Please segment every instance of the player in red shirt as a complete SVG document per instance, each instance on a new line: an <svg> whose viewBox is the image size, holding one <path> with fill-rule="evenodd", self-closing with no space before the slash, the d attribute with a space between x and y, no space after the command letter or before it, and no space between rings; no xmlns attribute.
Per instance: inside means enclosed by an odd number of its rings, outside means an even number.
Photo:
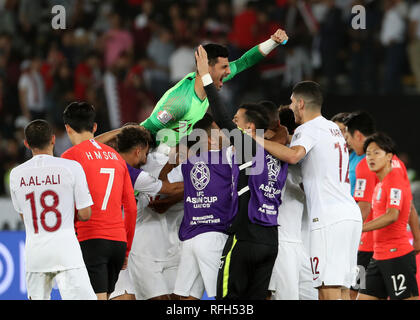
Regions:
<svg viewBox="0 0 420 320"><path fill-rule="evenodd" d="M392 140L383 133L376 133L366 139L364 146L368 166L371 171L375 172L379 181L374 190L372 200L372 220L364 224L363 232L373 231L374 253L366 271L366 288L362 288L359 292L358 300L362 300L393 299L418 299L418 290L416 278L416 265L414 249L410 243L406 229L410 213L412 198L409 182L403 171L392 167L392 160L395 153Z"/></svg>
<svg viewBox="0 0 420 320"><path fill-rule="evenodd" d="M364 222L368 222L372 219L371 204L374 188L379 181L375 173L370 170L365 157L358 164L356 168L356 177L354 194L354 198L358 204L361 210ZM367 137L375 132L375 126L373 118L366 112L357 111L350 114L345 121L346 128L347 141L358 157L364 155L363 147ZM359 279L364 277L365 271L373 255L373 232L363 232L361 238L358 250L358 259L357 263L360 270L359 275ZM420 247L420 231L417 211L412 204L409 220L410 228L413 235L413 246L417 254ZM393 169L400 170L403 175L408 179L407 173L404 163L394 154L392 162ZM356 286L351 288L351 298L355 300L360 286L358 282Z"/></svg>
<svg viewBox="0 0 420 320"><path fill-rule="evenodd" d="M105 300L112 293L120 271L125 266L134 235L137 211L131 179L125 162L113 148L94 140L94 134L98 125L94 122L95 112L93 105L83 102L73 102L64 110L63 119L67 133L74 147L65 151L61 157L78 161L83 166L93 201L91 220L86 222L76 221L76 231L92 286L99 299Z"/></svg>

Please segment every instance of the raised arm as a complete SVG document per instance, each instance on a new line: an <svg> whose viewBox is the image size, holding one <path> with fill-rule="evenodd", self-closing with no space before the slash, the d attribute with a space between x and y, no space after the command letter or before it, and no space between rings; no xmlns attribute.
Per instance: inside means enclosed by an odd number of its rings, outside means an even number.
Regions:
<svg viewBox="0 0 420 320"><path fill-rule="evenodd" d="M241 72L251 67L259 62L280 44L284 44L288 41L288 37L285 31L279 28L269 39L252 48L246 52L238 59L229 63L231 74L222 80L223 82L227 81L231 79L236 75Z"/></svg>

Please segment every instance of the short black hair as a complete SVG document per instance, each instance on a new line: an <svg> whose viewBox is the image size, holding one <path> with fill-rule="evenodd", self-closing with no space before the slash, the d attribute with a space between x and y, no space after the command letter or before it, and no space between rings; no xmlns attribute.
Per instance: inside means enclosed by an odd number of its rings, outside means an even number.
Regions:
<svg viewBox="0 0 420 320"><path fill-rule="evenodd" d="M387 153L391 153L395 155L396 153L396 149L394 141L386 134L382 132L377 132L367 137L364 143L363 149L365 153L369 145L373 142L377 144L379 148L383 150Z"/></svg>
<svg viewBox="0 0 420 320"><path fill-rule="evenodd" d="M295 121L295 117L293 111L289 108L281 108L278 112L280 120L280 124L284 126L288 129L289 134L293 134L297 126Z"/></svg>
<svg viewBox="0 0 420 320"><path fill-rule="evenodd" d="M152 145L153 140L151 135L149 131L139 126L137 127L123 127L117 135L117 148L118 152L124 153L129 151L136 146L140 146L145 148Z"/></svg>
<svg viewBox="0 0 420 320"><path fill-rule="evenodd" d="M369 136L376 132L375 123L371 115L365 111L356 111L354 112L353 112L347 117L345 121L345 125L347 126L347 131L353 136L354 132L357 130L361 132L364 136Z"/></svg>
<svg viewBox="0 0 420 320"><path fill-rule="evenodd" d="M245 114L247 121L252 123L255 125L256 129L260 129L267 130L270 122L269 117L266 111L262 108L260 104L256 103L244 103L239 106L239 109L245 109Z"/></svg>
<svg viewBox="0 0 420 320"><path fill-rule="evenodd" d="M93 132L94 122L96 114L95 109L92 105L86 102L71 102L65 109L63 113L63 119L64 123L70 126L74 130L78 133L81 133L85 131Z"/></svg>
<svg viewBox="0 0 420 320"><path fill-rule="evenodd" d="M292 90L293 95L298 96L304 100L306 105L310 108L319 109L320 111L323 103L323 97L321 88L319 84L313 81L301 81L294 86Z"/></svg>
<svg viewBox="0 0 420 320"><path fill-rule="evenodd" d="M349 112L342 112L333 116L330 120L334 122L337 122L345 124L350 114Z"/></svg>
<svg viewBox="0 0 420 320"><path fill-rule="evenodd" d="M228 58L229 53L227 48L224 46L217 44L210 43L203 46L207 54L208 60L209 65L213 66L214 65L218 62L218 57Z"/></svg>
<svg viewBox="0 0 420 320"><path fill-rule="evenodd" d="M47 121L40 119L36 119L27 124L24 130L25 139L31 149L43 149L48 146L51 141L53 134L53 130L51 125Z"/></svg>
<svg viewBox="0 0 420 320"><path fill-rule="evenodd" d="M269 129L273 129L277 128L279 120L280 120L279 116L278 107L273 101L267 100L263 100L259 102L259 103L263 109L264 109L267 114L269 118Z"/></svg>
<svg viewBox="0 0 420 320"><path fill-rule="evenodd" d="M203 117L203 118L198 121L194 124L194 129L200 129L204 130L209 134L210 134L212 126L212 124L214 121L213 117L208 113L206 113Z"/></svg>
<svg viewBox="0 0 420 320"><path fill-rule="evenodd" d="M205 113L202 119L201 119L194 124L194 128L188 136L184 136L180 141L179 143L187 146L188 150L190 148L198 142L202 143L205 142L201 140L201 135L197 142L197 137L194 131L199 129L202 130L206 131L207 137L211 137L212 122L213 124L214 120L211 114L207 113ZM207 139L205 143L207 144Z"/></svg>

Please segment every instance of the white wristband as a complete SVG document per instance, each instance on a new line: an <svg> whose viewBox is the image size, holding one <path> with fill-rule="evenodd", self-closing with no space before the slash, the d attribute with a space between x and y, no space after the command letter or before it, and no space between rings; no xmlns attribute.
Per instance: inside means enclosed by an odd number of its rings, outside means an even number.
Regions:
<svg viewBox="0 0 420 320"><path fill-rule="evenodd" d="M203 86L206 86L212 83L213 81L209 73L206 74L201 77L203 84Z"/></svg>
<svg viewBox="0 0 420 320"><path fill-rule="evenodd" d="M259 48L261 52L265 55L267 55L280 44L276 42L270 38L271 39L266 40L266 41L259 44Z"/></svg>

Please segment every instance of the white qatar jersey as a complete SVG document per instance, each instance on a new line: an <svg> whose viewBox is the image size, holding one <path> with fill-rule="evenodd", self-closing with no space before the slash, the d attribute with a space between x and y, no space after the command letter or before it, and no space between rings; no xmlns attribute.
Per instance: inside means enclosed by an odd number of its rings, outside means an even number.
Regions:
<svg viewBox="0 0 420 320"><path fill-rule="evenodd" d="M148 207L149 199L154 194L149 194L142 192L141 187L135 187L140 193L138 197L138 211L136 229L131 251L137 255L151 258L155 261L166 261L172 259L179 254L180 246L180 242L178 236L178 232L183 216L183 203L182 201L172 206L164 214L159 214ZM158 178L160 172L168 160L168 155L155 151L149 153L146 164L141 168L153 177ZM138 180L143 178L140 174L136 185L141 186L142 182ZM164 197L162 194L160 197Z"/></svg>
<svg viewBox="0 0 420 320"><path fill-rule="evenodd" d="M85 174L80 164L75 161L59 158L48 155L36 155L31 159L13 169L10 175L10 186L12 202L16 211L23 214L26 233L25 255L27 272L53 272L76 268L85 267L79 243L76 237L74 227L75 209L83 209L93 204L88 187Z"/></svg>
<svg viewBox="0 0 420 320"><path fill-rule="evenodd" d="M305 195L300 186L302 179L300 165L296 164L297 165L289 165L287 177L282 197L282 202L279 207L278 222L279 225L278 230L278 237L279 241L296 242L302 242L302 236L301 232L302 226L302 216L305 205Z"/></svg>
<svg viewBox="0 0 420 320"><path fill-rule="evenodd" d="M318 117L303 124L296 129L292 139L291 146L303 146L306 151L306 155L301 161L303 184L307 202L311 226L311 230L317 229L343 220L349 220L362 221L360 210L351 195L350 190L350 185L348 177L349 159L349 155L345 139L337 125L321 116Z"/></svg>

